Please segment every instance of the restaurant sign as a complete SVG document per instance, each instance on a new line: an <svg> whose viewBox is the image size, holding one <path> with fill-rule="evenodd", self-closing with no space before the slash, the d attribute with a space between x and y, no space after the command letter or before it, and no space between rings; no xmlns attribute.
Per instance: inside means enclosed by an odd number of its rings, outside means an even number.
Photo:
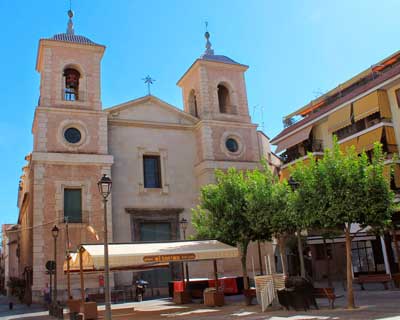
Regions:
<svg viewBox="0 0 400 320"><path fill-rule="evenodd" d="M183 254L165 255L159 255L145 256L143 257L143 261L147 263L152 262L171 262L185 260L194 260L195 258L195 254L191 253L187 254Z"/></svg>

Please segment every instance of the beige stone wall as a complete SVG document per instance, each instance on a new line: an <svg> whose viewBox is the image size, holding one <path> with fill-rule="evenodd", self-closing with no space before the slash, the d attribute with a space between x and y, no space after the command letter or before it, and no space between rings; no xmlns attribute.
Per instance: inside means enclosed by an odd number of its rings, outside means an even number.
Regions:
<svg viewBox="0 0 400 320"><path fill-rule="evenodd" d="M106 114L102 112L75 110L71 110L60 108L37 108L33 125L34 143L34 151L45 152L89 153L94 154L107 154L107 121ZM77 128L81 133L81 142L74 144L68 143L64 137L64 131L71 127Z"/></svg>
<svg viewBox="0 0 400 320"><path fill-rule="evenodd" d="M61 292L66 289L66 278L62 269L66 247L66 226L63 220L63 188L68 187L82 187L82 195L83 223L69 223L69 238L72 246L70 250L75 250L78 244L85 243L99 243L86 227L90 225L97 231L101 242L103 238L103 205L97 187L97 182L103 173L110 173L109 166L94 165L55 164L43 162L34 162L34 196L33 223L34 227L33 240L33 291L39 292L48 280L45 271L45 262L53 259L54 245L51 229L56 224L60 230L57 242L58 257L57 261L58 287ZM88 277L87 287L97 285L97 277ZM110 206L108 223L110 228L109 237L112 238L112 219Z"/></svg>
<svg viewBox="0 0 400 320"><path fill-rule="evenodd" d="M219 84L223 84L229 91L231 104L234 106L237 111L237 116L239 116L241 122L250 122L248 109L246 88L243 70L228 67L222 64L210 64L207 69L208 85L212 110L214 111L214 119L218 119L225 120L227 116L219 113L218 94L218 90L217 88Z"/></svg>
<svg viewBox="0 0 400 320"><path fill-rule="evenodd" d="M232 65L201 60L197 60L180 81L178 84L182 89L184 104L184 110L189 113L189 94L193 88L196 94L197 102L199 113L199 118L204 119L210 119L226 121L250 123L250 118L248 110L247 97L244 75L245 67L237 65ZM218 95L218 84L224 85L229 91L230 102L232 109L236 111L235 114L221 114L219 110Z"/></svg>
<svg viewBox="0 0 400 320"><path fill-rule="evenodd" d="M193 173L196 151L195 137L193 130L162 128L152 128L151 126L121 125L116 122L112 122L109 129L110 153L114 155L115 163L112 168L113 182L113 222L114 242L132 242L135 238L132 226L132 216L126 212L125 208L153 208L157 209L168 208L180 208L185 209L176 219L184 217L190 221L190 209L196 204L197 198L196 180ZM144 154L160 155L162 175L162 189L145 189L143 183L143 164L142 160ZM131 273L122 273L118 278L119 283L131 284ZM191 228L187 231L191 234Z"/></svg>

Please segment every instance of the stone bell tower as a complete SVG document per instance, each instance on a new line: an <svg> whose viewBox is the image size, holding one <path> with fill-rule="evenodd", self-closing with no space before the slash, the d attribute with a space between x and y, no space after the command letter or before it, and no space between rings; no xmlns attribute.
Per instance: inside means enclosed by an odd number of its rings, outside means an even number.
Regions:
<svg viewBox="0 0 400 320"><path fill-rule="evenodd" d="M206 50L190 67L178 82L178 86L182 88L184 107L185 111L200 119L196 130L197 148L197 164L195 170L200 185L212 182L214 178L214 172L216 168L225 169L232 167L247 169L255 167L260 159L256 129L258 127L250 122L244 73L249 67L239 63L226 56L214 54L210 41L210 35L208 30L205 34L206 42Z"/></svg>
<svg viewBox="0 0 400 320"><path fill-rule="evenodd" d="M40 98L35 113L32 129L34 143L31 161L33 176L32 198L33 204L32 215L35 228L33 232L33 279L32 292L34 300L48 280L45 267L46 262L53 259L53 239L50 231L55 224L60 230L57 240L57 275L60 300L65 298L66 278L62 269L66 250L75 250L78 244L96 242L96 237L87 230L96 230L101 240L103 236L102 202L96 184L104 173L110 176L113 157L108 154L107 137L107 114L101 110L100 81L100 65L105 47L95 43L86 37L75 34L73 26L73 11L68 12L69 19L66 33L57 34L50 38L40 40L36 68L40 75ZM108 230L112 230L111 225L111 201L108 201L109 209ZM87 287L98 286L94 278L87 283ZM72 288L79 288L78 283L72 282ZM67 240L67 224L69 238ZM108 236L112 239L111 231Z"/></svg>

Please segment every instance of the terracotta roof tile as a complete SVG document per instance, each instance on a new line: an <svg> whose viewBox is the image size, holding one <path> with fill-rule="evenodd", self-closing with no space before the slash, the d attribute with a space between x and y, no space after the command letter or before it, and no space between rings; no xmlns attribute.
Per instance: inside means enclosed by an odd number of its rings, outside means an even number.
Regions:
<svg viewBox="0 0 400 320"><path fill-rule="evenodd" d="M98 45L86 37L78 35L63 33L60 34L57 34L47 40L54 40L59 41L76 43L80 44L93 45Z"/></svg>

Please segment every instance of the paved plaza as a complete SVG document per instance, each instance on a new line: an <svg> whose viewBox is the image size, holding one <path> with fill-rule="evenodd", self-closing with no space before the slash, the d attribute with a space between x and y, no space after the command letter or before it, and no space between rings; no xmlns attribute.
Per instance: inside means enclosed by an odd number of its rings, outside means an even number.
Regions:
<svg viewBox="0 0 400 320"><path fill-rule="evenodd" d="M334 310L329 309L327 300L317 300L320 310L298 311L287 311L276 308L261 312L260 305L245 306L242 301L243 296L235 296L227 297L227 304L223 307L209 308L199 304L177 305L172 303L170 299L163 299L149 300L138 303L125 303L113 305L113 319L123 320L126 319L147 319L151 320L156 319L177 319L181 320L188 319L213 319L217 320L228 319L265 320L282 320L286 319L299 320L306 320L319 319L323 320L358 319L391 320L400 319L400 290L382 290L379 288L373 288L365 291L355 290L357 309L352 311L346 310L345 307L346 302L345 297L338 299ZM42 311L39 306L26 307L28 306L15 305L14 310L8 311L8 301L5 297L1 297L0 302L0 319L13 319L30 320L55 319L48 316L46 311ZM100 315L102 315L103 307L100 307ZM67 314L64 319L68 319Z"/></svg>

